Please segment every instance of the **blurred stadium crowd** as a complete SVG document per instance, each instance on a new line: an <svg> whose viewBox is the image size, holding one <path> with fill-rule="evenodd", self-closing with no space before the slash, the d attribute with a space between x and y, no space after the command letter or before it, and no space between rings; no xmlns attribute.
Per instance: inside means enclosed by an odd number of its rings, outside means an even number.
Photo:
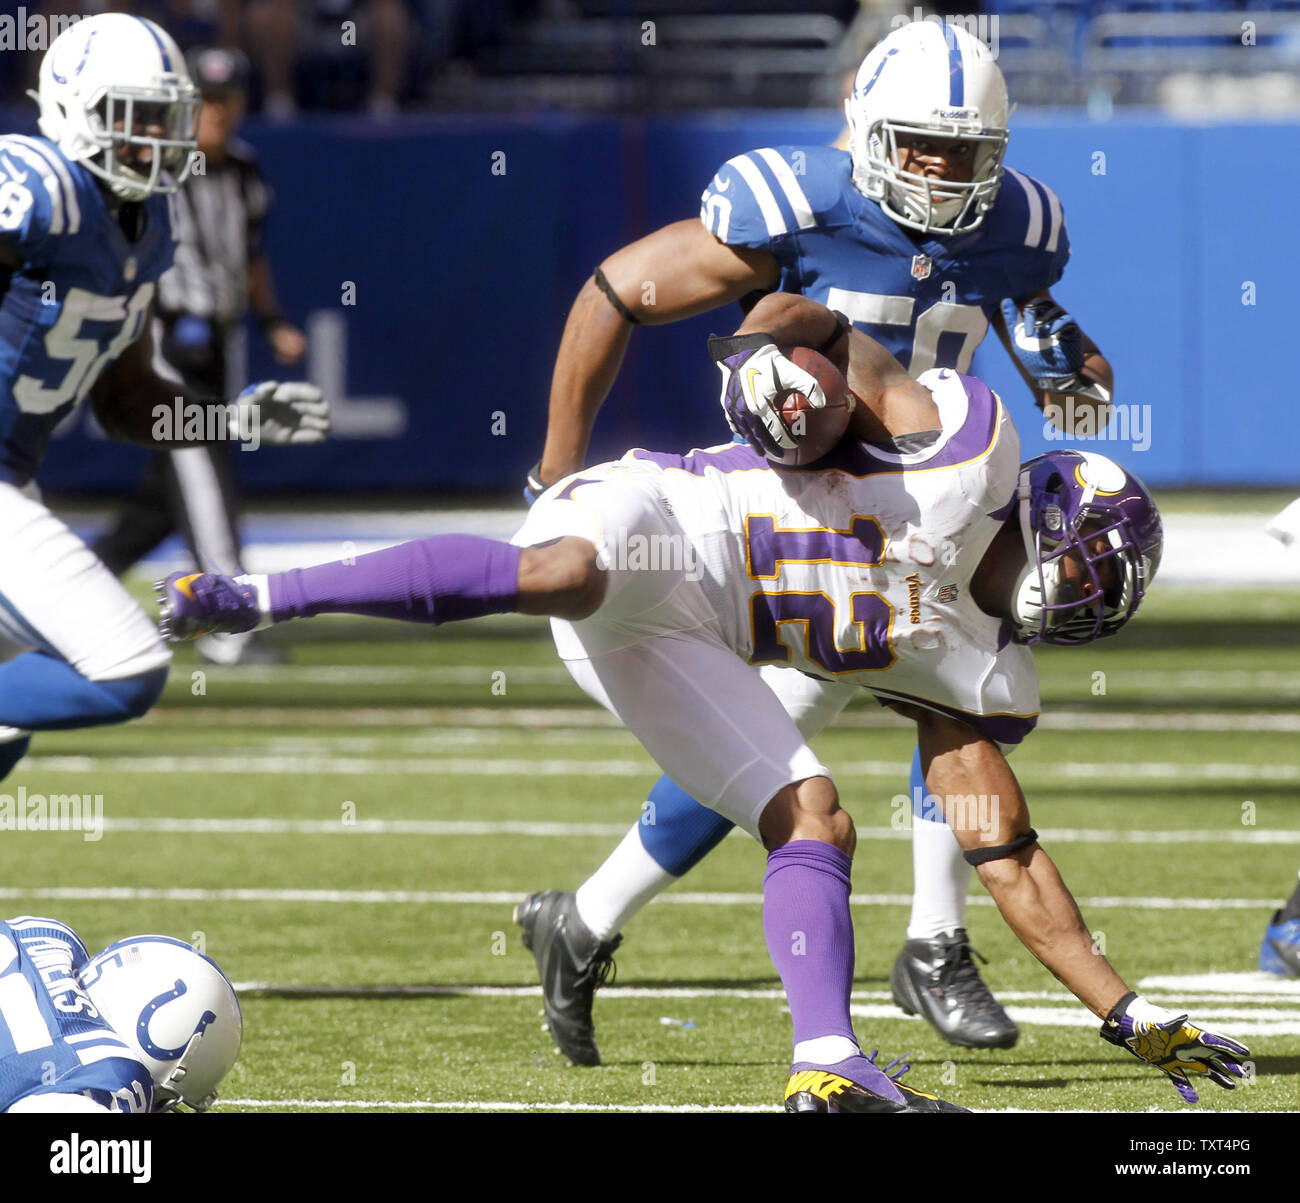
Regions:
<svg viewBox="0 0 1300 1203"><path fill-rule="evenodd" d="M32 0L15 8L19 16L117 10L152 17L171 32L183 48L215 44L243 48L253 65L252 110L271 120L289 120L302 111L362 112L385 118L403 111L532 111L543 108L619 111L670 111L729 106L793 108L837 103L838 82L897 21L935 12L979 25L971 30L993 46L1019 104L1083 105L1106 112L1115 104L1150 104L1184 112L1288 112L1300 107L1300 0L1008 0L917 6L890 0L435 0ZM0 100L19 100L40 55L0 55Z"/></svg>

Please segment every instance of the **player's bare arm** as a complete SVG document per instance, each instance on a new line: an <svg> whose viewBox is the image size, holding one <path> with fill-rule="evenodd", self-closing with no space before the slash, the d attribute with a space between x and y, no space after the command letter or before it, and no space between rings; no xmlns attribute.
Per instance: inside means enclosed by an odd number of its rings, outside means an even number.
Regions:
<svg viewBox="0 0 1300 1203"><path fill-rule="evenodd" d="M1014 774L999 748L964 722L915 707L909 715L917 720L922 765L928 791L944 801L945 814L964 853L1003 853L976 865L978 873L1011 928L1026 947L1096 1015L1104 1019L1129 989L1096 947L1076 904L1050 857L1032 838L1028 806ZM988 810L963 804L963 800L985 796L991 801ZM990 819L991 824L981 829L978 822Z"/></svg>
<svg viewBox="0 0 1300 1203"><path fill-rule="evenodd" d="M599 267L606 289L599 286L594 273L582 288L567 319L552 379L547 435L540 466L541 483L549 484L583 467L592 427L621 365L634 324L662 324L690 317L738 299L753 290L773 287L779 274L776 260L768 251L726 246L694 218L671 224L609 256Z"/></svg>
<svg viewBox="0 0 1300 1203"><path fill-rule="evenodd" d="M1077 428L1087 434L1093 434L1105 428L1110 418L1110 403L1086 393L1071 394L1074 402L1066 407L1062 393L1042 388L1025 366L1013 347L1012 334L1002 313L995 312L991 323L998 337L1035 399L1035 403L1060 429L1073 434ZM1114 372L1109 362L1085 331L1081 330L1083 361L1079 374L1086 382L1101 386L1108 398L1114 394ZM1022 312L1034 302L1056 303L1049 289L1044 289L1014 300L1016 308Z"/></svg>
<svg viewBox="0 0 1300 1203"><path fill-rule="evenodd" d="M153 349L150 318L147 314L139 337L105 368L91 390L89 398L96 417L107 434L115 440L149 446L178 446L183 444L158 442L154 434L156 406L173 407L181 390L179 384L166 382L152 367Z"/></svg>
<svg viewBox="0 0 1300 1203"><path fill-rule="evenodd" d="M258 441L276 445L319 443L329 434L330 406L317 387L307 383L264 381L250 386L231 403L221 399L184 399L179 384L160 377L154 369L150 322L146 316L140 335L105 369L88 394L95 413L106 433L116 440L154 447L178 447L194 444L191 439L159 439L159 407L170 412L180 398L187 405L206 405L221 412L205 416L200 429L243 432L255 425Z"/></svg>

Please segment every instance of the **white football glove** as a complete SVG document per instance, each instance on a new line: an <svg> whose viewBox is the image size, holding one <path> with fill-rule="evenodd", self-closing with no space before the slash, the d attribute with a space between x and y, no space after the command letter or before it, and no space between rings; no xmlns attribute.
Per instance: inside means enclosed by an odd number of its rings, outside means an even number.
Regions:
<svg viewBox="0 0 1300 1203"><path fill-rule="evenodd" d="M710 338L709 349L723 376L721 403L732 431L748 440L760 454L775 454L795 448L796 441L781 417L778 402L792 391L805 395L813 409L827 405L827 398L816 378L781 353L773 339L765 334L748 335Z"/></svg>
<svg viewBox="0 0 1300 1203"><path fill-rule="evenodd" d="M305 383L265 381L250 386L237 396L230 418L232 435L239 438L241 433L254 429L261 442L274 445L319 443L325 439L330 429L330 405L317 386Z"/></svg>

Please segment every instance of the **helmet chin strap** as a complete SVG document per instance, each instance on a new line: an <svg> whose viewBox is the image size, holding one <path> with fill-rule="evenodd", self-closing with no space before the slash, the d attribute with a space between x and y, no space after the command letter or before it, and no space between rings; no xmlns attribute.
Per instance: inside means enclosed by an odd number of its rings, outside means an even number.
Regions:
<svg viewBox="0 0 1300 1203"><path fill-rule="evenodd" d="M1020 634L1030 637L1043 633L1043 606L1051 603L1051 599L1044 598L1044 588L1053 595L1059 580L1059 560L1040 568L1035 536L1030 523L1031 498L1027 478L1022 474L1019 489L1019 522L1025 550L1026 563L1013 589L1012 598L1012 613ZM1042 574L1042 588L1039 579L1040 570Z"/></svg>
<svg viewBox="0 0 1300 1203"><path fill-rule="evenodd" d="M941 201L931 199L928 205L924 197L910 190L895 185L890 187L892 204L915 222L933 227L946 227L954 221L967 202L963 196Z"/></svg>

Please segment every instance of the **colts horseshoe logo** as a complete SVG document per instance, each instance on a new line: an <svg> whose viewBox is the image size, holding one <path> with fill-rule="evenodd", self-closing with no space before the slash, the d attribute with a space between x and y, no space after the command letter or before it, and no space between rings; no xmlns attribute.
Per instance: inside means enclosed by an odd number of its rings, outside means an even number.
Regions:
<svg viewBox="0 0 1300 1203"><path fill-rule="evenodd" d="M150 1021L157 1010L168 1003L180 998L188 991L184 981L177 979L173 989L157 996L147 1004L139 1016L136 1035L141 1048L147 1055L160 1061L167 1061L179 1058L185 1050L193 1036L202 1034L208 1025L216 1020L216 1014L205 1010L192 1034L179 1046L173 1049L166 1049L154 1044L150 1039L148 1029Z"/></svg>

